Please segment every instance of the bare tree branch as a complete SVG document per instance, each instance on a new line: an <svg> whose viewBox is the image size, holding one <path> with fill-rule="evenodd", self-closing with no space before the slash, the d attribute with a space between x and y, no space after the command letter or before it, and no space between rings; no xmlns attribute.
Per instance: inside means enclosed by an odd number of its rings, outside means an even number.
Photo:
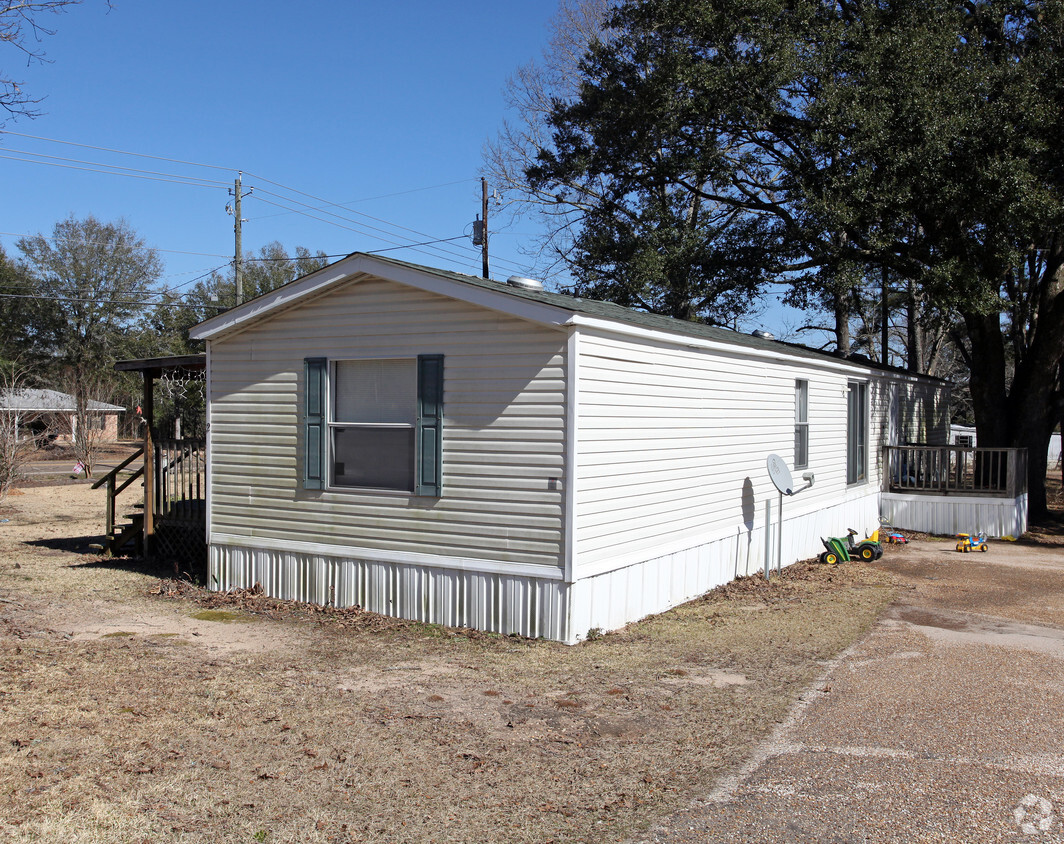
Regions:
<svg viewBox="0 0 1064 844"><path fill-rule="evenodd" d="M69 6L77 5L82 0L0 0L0 45L9 46L22 53L27 67L34 62L43 63L48 61L41 45L45 37L55 35L55 30L42 25L41 17L46 14L60 14ZM34 97L23 90L21 81L15 79L0 70L0 107L13 117L37 117L42 113L34 108L44 97Z"/></svg>

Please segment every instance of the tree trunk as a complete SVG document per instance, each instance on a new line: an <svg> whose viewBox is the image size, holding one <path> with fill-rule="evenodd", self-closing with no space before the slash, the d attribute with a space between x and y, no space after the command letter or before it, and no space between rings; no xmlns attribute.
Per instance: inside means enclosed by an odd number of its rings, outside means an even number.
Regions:
<svg viewBox="0 0 1064 844"><path fill-rule="evenodd" d="M1021 360L1017 360L1011 385L1007 384L1005 345L1001 314L962 313L971 346L971 389L979 445L987 447L1018 447L1028 449L1028 515L1033 522L1043 519L1048 515L1045 485L1048 441L1059 414L1057 388L1064 337L1064 257L1055 253L1041 282L1034 328Z"/></svg>
<svg viewBox="0 0 1064 844"><path fill-rule="evenodd" d="M910 278L908 282L907 309L907 370L911 373L919 373L923 371L924 363L923 336L919 324L919 314L918 301L915 282Z"/></svg>
<svg viewBox="0 0 1064 844"><path fill-rule="evenodd" d="M851 341L850 334L850 324L851 310L849 302L849 290L843 293L833 292L833 307L835 320L836 354L841 357L849 357Z"/></svg>
<svg viewBox="0 0 1064 844"><path fill-rule="evenodd" d="M1009 397L1006 381L1006 361L1004 344L1000 326L1000 314L962 313L971 348L970 387L979 445L983 447L1007 447L1009 443Z"/></svg>

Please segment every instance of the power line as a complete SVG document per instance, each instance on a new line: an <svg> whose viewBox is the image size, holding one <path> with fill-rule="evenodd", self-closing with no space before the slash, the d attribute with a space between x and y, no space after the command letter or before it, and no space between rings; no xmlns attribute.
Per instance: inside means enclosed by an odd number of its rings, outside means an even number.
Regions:
<svg viewBox="0 0 1064 844"><path fill-rule="evenodd" d="M382 252L395 251L395 250L430 245L438 243L451 242L459 239L463 239L467 236L463 234L455 237L423 242L372 250L367 250L367 254L378 254Z"/></svg>
<svg viewBox="0 0 1064 844"><path fill-rule="evenodd" d="M99 298L53 296L46 296L38 294L28 294L0 293L0 298L13 299L29 299L41 301L80 303L101 303ZM106 299L101 304L112 305L143 306L156 306L166 304L172 304L174 300L169 300L162 298L158 301L130 300ZM214 307L216 306L206 303L197 303L196 307Z"/></svg>
<svg viewBox="0 0 1064 844"><path fill-rule="evenodd" d="M334 203L326 199L257 175L253 173L246 173L247 176L266 182L289 192L301 195L326 204L324 207L345 207L338 203ZM391 227L427 238L434 238L435 235L390 222L381 218L358 211L354 209L344 208L348 212ZM257 187L257 191L270 195L287 202L292 202L312 210L320 210L327 214L355 223L355 221L332 213L300 201L286 197L264 188ZM444 254L463 260L469 260L468 256L438 250ZM512 268L520 268L517 263L500 260L496 263L509 263ZM367 224L368 228L378 231L382 230ZM476 253L479 261L480 250L476 249ZM403 235L394 234L395 238Z"/></svg>
<svg viewBox="0 0 1064 844"><path fill-rule="evenodd" d="M366 229L406 240L414 239L344 217L324 210L334 207L398 230L433 239L420 244L411 244L405 247L400 242L386 238L381 238L403 249L457 240L462 238L442 238L346 207L352 203L422 191L469 181L464 179L421 188L416 188L343 203L337 203L256 174L248 173L248 176L275 186L281 190L307 197L326 205L316 207L262 188L258 190L285 201L302 205L307 209L320 211ZM142 169L20 150L12 150L20 155L33 157L25 158L0 154L0 159L106 174L191 186L217 188L228 187L228 183L216 180ZM0 129L0 133L69 146L190 166L231 171L235 168L159 156L57 139ZM464 263L473 261L472 256L441 249L421 253L438 260L456 260ZM298 213L325 223L331 222L298 209L262 200L283 209L283 213ZM497 263L520 269L520 264L504 259L495 259ZM347 230L363 233L356 229Z"/></svg>
<svg viewBox="0 0 1064 844"><path fill-rule="evenodd" d="M397 237L406 240L412 240L412 238L374 226L368 223L363 223L333 212L324 210L321 212L327 215L363 228L369 230L385 235L391 238ZM441 240L432 234L416 230L375 217L361 212L345 209L358 216L381 223L395 229L410 232L414 234L436 240ZM290 198L264 188L256 187L257 191L274 197L284 202L294 203L308 209L314 209L314 207L299 200ZM328 201L300 191L288 188L283 189L325 202L329 202ZM387 241L397 245L403 245L395 240ZM295 209L290 209L294 212L299 213L305 213ZM330 207L339 207L334 203L330 203ZM330 222L330 221L315 217L323 222ZM278 184L269 180L265 180L273 184ZM261 201L268 202L266 199Z"/></svg>
<svg viewBox="0 0 1064 844"><path fill-rule="evenodd" d="M61 140L0 129L0 134L6 134L54 143L119 154L193 166L234 172L237 168L228 167L181 160L122 150L68 141Z"/></svg>
<svg viewBox="0 0 1064 844"><path fill-rule="evenodd" d="M330 207L339 207L349 211L346 206L353 204L421 192L475 181L472 177L438 184L427 186L346 201L342 203L329 203L323 206L317 207L313 210L324 210ZM250 221L272 218L294 212L280 212L278 213L250 218Z"/></svg>
<svg viewBox="0 0 1064 844"><path fill-rule="evenodd" d="M228 184L217 180L164 172L147 170L124 166L51 155L20 149L4 148L7 152L64 162L88 165L96 167L108 168L108 171L129 171L129 173L147 174L157 176L164 176L179 179L187 179L195 183L202 183L212 186L223 186ZM119 175L128 175L120 172Z"/></svg>
<svg viewBox="0 0 1064 844"><path fill-rule="evenodd" d="M345 258L349 253L340 253L342 254L326 255L313 254L303 258L296 256L281 258L267 258L263 257L253 258L246 257L242 260L246 262L252 261L257 262L286 262L297 263L302 260L315 260L323 258Z"/></svg>
<svg viewBox="0 0 1064 844"><path fill-rule="evenodd" d="M166 249L155 247L148 247L157 252L164 252L170 254L178 254L203 257L208 257L227 258L227 255L219 253L206 253L189 251ZM34 238L40 236L47 240L50 239L41 233L19 233L0 231L0 235L23 238ZM109 245L106 241L100 241L86 240L78 242L96 245Z"/></svg>
<svg viewBox="0 0 1064 844"><path fill-rule="evenodd" d="M318 216L300 208L294 208L262 198L261 194L267 194L288 203L295 203L311 210L320 210L311 205L257 186L252 196L267 204L286 209L295 213L360 234L365 234L367 230L378 234L372 235L393 244L398 248L414 248L421 245L417 243L405 244L393 238L400 238L410 240L407 236L393 232L328 211L321 211L327 215L359 227L354 228ZM464 264L480 260L478 249L474 256L437 248L434 252L416 250L437 260L455 260ZM435 238L430 234L424 233L358 212L351 212L393 227L431 238L427 243L438 243L461 240L465 235L451 238ZM512 268L522 269L519 264L499 258L496 263L507 264ZM331 203L329 207L339 207Z"/></svg>
<svg viewBox="0 0 1064 844"><path fill-rule="evenodd" d="M209 268L174 274L178 276L199 273L195 278L158 290L147 289L126 291L123 295L131 297L150 296L160 296L159 302L114 300L98 297L89 298L85 297L65 296L33 292L21 294L5 293L0 295L7 298L32 298L40 300L82 302L102 302L108 304L127 304L158 305L174 299L182 299L194 294L190 290L178 295L173 292L179 289L195 283L210 276L228 265L229 262ZM9 289L13 288L32 292L35 286L35 280L31 278L24 282L6 285ZM165 284L169 278L161 278L158 283Z"/></svg>
<svg viewBox="0 0 1064 844"><path fill-rule="evenodd" d="M324 219L301 209L297 209L269 200L258 197L260 201L273 206L283 208L313 219L362 235L368 234L364 229L371 229L379 233L371 236L392 244L398 248L410 248L437 260L441 259L441 255L436 252L428 252L413 245L403 243L392 238L401 236L392 233L350 220L345 220L363 228L359 229L335 221ZM334 214L330 214L341 219L346 219Z"/></svg>
<svg viewBox="0 0 1064 844"><path fill-rule="evenodd" d="M227 183L220 182L214 183L210 180L193 180L185 177L165 178L141 175L135 172L123 172L113 169L99 169L92 167L84 167L50 161L41 161L4 155L0 155L0 158L25 163L30 163L75 170L130 177L146 180L200 187L208 187L214 189L227 186ZM111 165L99 165L103 167L111 167Z"/></svg>

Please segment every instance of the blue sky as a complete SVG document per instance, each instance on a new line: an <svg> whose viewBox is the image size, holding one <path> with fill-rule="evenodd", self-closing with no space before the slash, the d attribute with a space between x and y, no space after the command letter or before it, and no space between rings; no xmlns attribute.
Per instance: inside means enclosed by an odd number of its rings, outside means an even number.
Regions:
<svg viewBox="0 0 1064 844"><path fill-rule="evenodd" d="M167 285L182 286L232 258L234 222L225 209L236 170L244 170L244 188L256 188L244 201L243 248L255 251L273 240L339 255L468 234L480 207L479 171L483 147L508 115L502 91L508 75L542 51L557 0L434 2L419 0L279 3L275 0L185 0L179 3L85 0L65 13L41 20L57 33L41 42L50 63L25 66L10 47L0 53L0 67L33 95L46 97L39 119L8 120L0 137L0 245L13 256L18 235L45 232L69 215L127 220L165 260ZM530 273L531 261L520 252L534 246L535 228L528 220L495 231L508 220L492 215L492 277ZM480 275L480 252L465 238L433 248L399 249L384 253L407 260ZM193 185L72 169L116 165L210 183ZM129 156L20 136L15 133L214 166L222 170ZM323 206L319 199L347 205L348 209L311 210L297 205ZM779 333L783 317L775 309L765 320ZM320 219L292 212L294 206Z"/></svg>

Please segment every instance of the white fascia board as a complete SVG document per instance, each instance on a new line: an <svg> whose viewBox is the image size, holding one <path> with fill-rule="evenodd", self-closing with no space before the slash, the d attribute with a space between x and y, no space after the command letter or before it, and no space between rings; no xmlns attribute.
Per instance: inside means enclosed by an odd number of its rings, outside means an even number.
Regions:
<svg viewBox="0 0 1064 844"><path fill-rule="evenodd" d="M576 552L577 545L576 538L577 517L576 512L578 489L578 461L579 363L579 331L574 327L570 327L567 342L565 401L565 421L564 521L563 543L564 581L572 584L577 565Z"/></svg>
<svg viewBox="0 0 1064 844"><path fill-rule="evenodd" d="M915 381L920 380L921 376L904 373L898 373L866 366L857 362L797 356L782 348L778 351L758 348L674 333L627 323L574 313L568 324L580 328L616 334L681 347L714 351L782 363L826 369L869 377L886 377L903 381L908 380Z"/></svg>
<svg viewBox="0 0 1064 844"><path fill-rule="evenodd" d="M201 323L190 330L191 339L208 339L243 328L268 314L319 293L336 284L372 276L504 313L533 322L561 328L572 317L572 311L497 291L382 261L368 255L354 255Z"/></svg>
<svg viewBox="0 0 1064 844"><path fill-rule="evenodd" d="M206 424L205 437L206 460L205 471L205 500L206 532L207 537L211 534L212 510L214 499L212 485L214 472L211 462L214 452L211 426L212 410L212 370L211 341L207 340L206 345L205 390L206 399L205 404L205 420Z"/></svg>

